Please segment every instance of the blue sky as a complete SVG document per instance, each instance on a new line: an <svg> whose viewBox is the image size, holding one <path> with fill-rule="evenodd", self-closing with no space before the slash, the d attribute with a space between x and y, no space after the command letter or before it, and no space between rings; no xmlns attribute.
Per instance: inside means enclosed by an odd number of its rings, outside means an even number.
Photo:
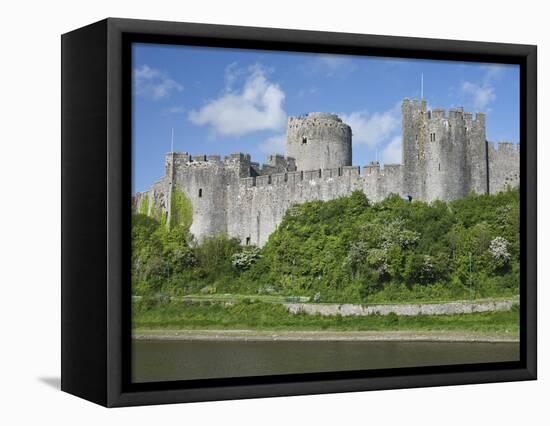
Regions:
<svg viewBox="0 0 550 426"><path fill-rule="evenodd" d="M164 155L170 150L172 129L174 129L174 150L198 154L228 154L234 152L250 152L254 161L263 162L269 153L283 153L287 117L314 111L335 112L353 128L353 164L362 166L375 158L384 163L401 162L401 140L400 103L403 98L420 98L421 74L424 78L424 95L429 108L462 106L469 112L487 112L487 140L519 142L519 66L507 65L352 56L145 44L133 44L133 191L143 191L163 175Z"/></svg>

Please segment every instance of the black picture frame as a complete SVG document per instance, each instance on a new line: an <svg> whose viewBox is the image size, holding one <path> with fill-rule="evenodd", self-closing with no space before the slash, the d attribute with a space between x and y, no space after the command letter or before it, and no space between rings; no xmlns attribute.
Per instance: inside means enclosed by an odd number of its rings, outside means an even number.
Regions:
<svg viewBox="0 0 550 426"><path fill-rule="evenodd" d="M311 394L526 380L536 380L537 296L536 192L537 166L537 46L478 42L214 25L109 18L62 35L62 381L62 390L108 407L215 400ZM520 64L520 182L521 212L520 361L482 364L404 368L387 370L355 371L148 383L131 383L130 276L129 270L131 195L131 82L130 43L145 42L292 51Z"/></svg>

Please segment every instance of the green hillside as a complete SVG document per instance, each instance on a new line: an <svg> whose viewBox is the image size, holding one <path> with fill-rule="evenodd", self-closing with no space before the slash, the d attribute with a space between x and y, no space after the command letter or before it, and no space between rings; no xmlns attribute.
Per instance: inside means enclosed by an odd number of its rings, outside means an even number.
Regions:
<svg viewBox="0 0 550 426"><path fill-rule="evenodd" d="M409 202L393 195L378 203L371 203L361 191L328 202L316 201L290 207L282 222L263 248L244 247L236 240L219 234L197 244L189 233L190 220L189 205L181 192L176 205L186 209L183 213L173 211L171 216L184 219L173 222L169 231L165 224L139 213L133 216L132 236L133 240L132 267L133 291L135 295L162 297L192 295L216 297L225 294L292 299L301 296L316 302L378 302L437 301L477 298L513 296L519 294L519 190L510 190L496 195L471 195L466 198L448 203Z"/></svg>

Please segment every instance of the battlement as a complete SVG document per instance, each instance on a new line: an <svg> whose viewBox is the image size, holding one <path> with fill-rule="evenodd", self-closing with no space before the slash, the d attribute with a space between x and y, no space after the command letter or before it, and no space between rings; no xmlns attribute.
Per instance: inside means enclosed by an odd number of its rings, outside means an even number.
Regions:
<svg viewBox="0 0 550 426"><path fill-rule="evenodd" d="M371 161L371 162L364 166L364 174L367 175L375 174L379 173L380 169L380 163L377 161Z"/></svg>
<svg viewBox="0 0 550 426"><path fill-rule="evenodd" d="M405 98L404 97L402 104L405 107L411 107L414 109L420 110L422 111L426 111L427 107L427 101L423 99L411 98L413 99Z"/></svg>
<svg viewBox="0 0 550 426"><path fill-rule="evenodd" d="M443 119L447 118L446 111L445 109L439 108L433 108L429 113L429 118L434 119Z"/></svg>
<svg viewBox="0 0 550 426"><path fill-rule="evenodd" d="M237 153L233 153L225 156L224 159L224 163L245 162L250 162L251 158L250 154L248 154L239 152Z"/></svg>
<svg viewBox="0 0 550 426"><path fill-rule="evenodd" d="M312 112L297 116L293 116L289 117L289 122L295 122L307 120L313 121L322 120L328 120L342 123L342 120L337 114L324 112Z"/></svg>
<svg viewBox="0 0 550 426"><path fill-rule="evenodd" d="M298 116L291 116L288 120L288 129L299 129L304 127L308 128L323 127L335 128L341 131L347 131L349 128L338 115L332 113L322 112L312 112L307 114Z"/></svg>
<svg viewBox="0 0 550 426"><path fill-rule="evenodd" d="M489 151L505 154L509 153L512 154L518 154L520 149L520 145L507 141L501 141L496 143L492 142L487 142Z"/></svg>
<svg viewBox="0 0 550 426"><path fill-rule="evenodd" d="M348 177L360 177L360 166L345 166L339 168L317 169L302 171L293 171L246 177L240 179L240 185L246 188L261 187L272 185L294 185L303 182L312 182L324 180L330 180Z"/></svg>
<svg viewBox="0 0 550 426"><path fill-rule="evenodd" d="M476 117L474 121L484 124L485 124L486 116L486 114L481 112L477 112L476 115Z"/></svg>
<svg viewBox="0 0 550 426"><path fill-rule="evenodd" d="M192 163L205 163L218 164L222 163L221 155L217 154L210 154L208 155L200 153L191 155L187 152L169 152L165 154L166 161L173 160L181 165L189 165ZM241 162L246 163L250 163L250 154L237 153L224 156L223 163L228 164L237 163Z"/></svg>
<svg viewBox="0 0 550 426"><path fill-rule="evenodd" d="M467 124L471 124L476 123L485 124L485 113L477 112L474 119L473 113L465 111L463 107L456 107L448 110L448 111L442 108L434 108L428 111L428 120L444 120L449 121L464 120Z"/></svg>
<svg viewBox="0 0 550 426"><path fill-rule="evenodd" d="M286 164L286 157L280 154L273 154L268 156L268 164L274 166L282 165Z"/></svg>
<svg viewBox="0 0 550 426"><path fill-rule="evenodd" d="M211 155L199 154L191 155L186 152L171 152L166 154L166 162L165 173L167 176L173 173L186 168L203 170L211 168L217 170L224 168L231 172L238 173L240 178L272 175L278 173L292 171L296 171L296 163L294 158L277 154L269 155L266 164L261 164L257 162L252 162L250 154L242 153L235 153L225 156L222 162L220 154L209 154ZM172 169L172 162L174 166Z"/></svg>
<svg viewBox="0 0 550 426"><path fill-rule="evenodd" d="M378 175L381 176L392 176L399 175L401 172L402 165L397 163L385 163L382 168L381 165L378 161L372 161L363 167L363 172L364 176Z"/></svg>
<svg viewBox="0 0 550 426"><path fill-rule="evenodd" d="M186 162L190 161L191 155L187 152L168 152L164 155L166 159L172 158L175 160L183 161Z"/></svg>
<svg viewBox="0 0 550 426"><path fill-rule="evenodd" d="M270 154L267 159L267 165L273 167L280 168L295 169L296 165L296 158L288 156L284 156L280 154Z"/></svg>
<svg viewBox="0 0 550 426"><path fill-rule="evenodd" d="M240 179L240 185L245 188L263 187L271 185L295 185L303 182L330 181L336 179L355 178L360 179L362 175L360 166L344 166L339 168L316 169L301 171L293 171L246 177ZM401 172L401 164L387 163L382 169L379 162L372 162L363 167L363 175L367 176L372 174L376 174L382 176L393 176L397 177Z"/></svg>

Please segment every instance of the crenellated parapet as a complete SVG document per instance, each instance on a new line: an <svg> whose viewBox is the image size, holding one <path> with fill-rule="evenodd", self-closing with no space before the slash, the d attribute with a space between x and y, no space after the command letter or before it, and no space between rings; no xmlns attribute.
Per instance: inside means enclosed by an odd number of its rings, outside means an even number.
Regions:
<svg viewBox="0 0 550 426"><path fill-rule="evenodd" d="M165 176L169 176L172 172L172 170L182 172L186 169L211 168L224 168L230 171L235 171L241 177L257 176L296 170L296 161L293 157L288 157L276 154L268 156L266 163L262 164L256 162L252 162L250 154L240 153L235 153L227 155L222 158L220 154L190 154L186 152L170 152L165 155Z"/></svg>
<svg viewBox="0 0 550 426"><path fill-rule="evenodd" d="M286 157L282 155L277 154L273 154L268 156L267 162L261 165L260 163L254 162L251 163L251 168L250 175L252 176L271 175L269 174L279 173L296 170L296 162L294 158L290 157Z"/></svg>
<svg viewBox="0 0 550 426"><path fill-rule="evenodd" d="M520 149L520 144L515 144L511 142L505 141L501 141L496 143L492 142L487 142L489 152L495 153L495 154L499 153L502 155L508 155L515 156L519 155Z"/></svg>
<svg viewBox="0 0 550 426"><path fill-rule="evenodd" d="M442 125L444 126L445 131L450 131L453 125L461 125L467 128L467 130L472 128L475 126L485 126L485 113L479 112L474 115L473 113L464 111L463 107L458 107L447 110L440 108L435 108L426 111L427 123L435 127ZM430 138L430 142L438 140Z"/></svg>
<svg viewBox="0 0 550 426"><path fill-rule="evenodd" d="M283 172L252 176L240 179L239 183L242 187L246 188L263 187L269 185L276 185L295 186L305 182L313 182L325 180L329 180L360 177L360 167L356 166L346 166L338 168L306 170Z"/></svg>
<svg viewBox="0 0 550 426"><path fill-rule="evenodd" d="M370 163L364 166L363 173L363 190L369 199L376 201L380 200L391 194L396 194L404 197L403 184L403 168L401 164L395 164L387 163L382 168L378 161L371 161Z"/></svg>

